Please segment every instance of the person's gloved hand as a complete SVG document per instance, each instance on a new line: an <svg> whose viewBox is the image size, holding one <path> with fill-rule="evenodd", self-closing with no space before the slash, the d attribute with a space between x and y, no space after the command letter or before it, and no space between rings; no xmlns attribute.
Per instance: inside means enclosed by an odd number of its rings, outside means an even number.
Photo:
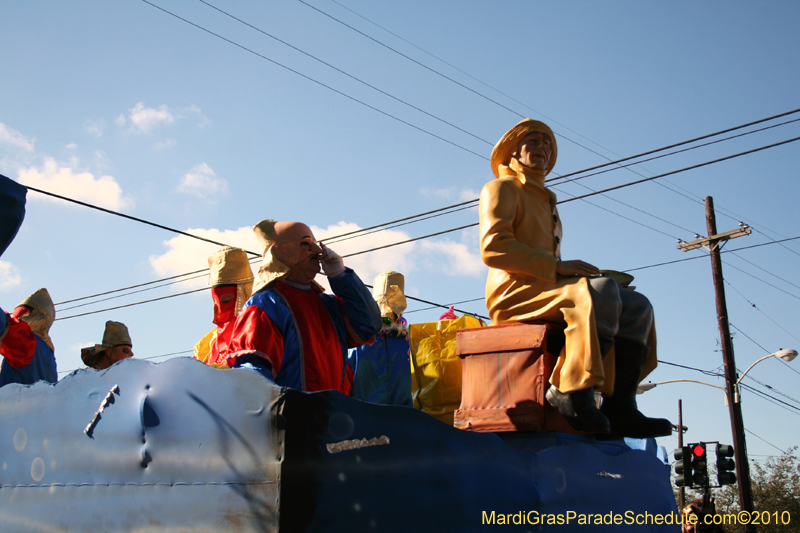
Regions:
<svg viewBox="0 0 800 533"><path fill-rule="evenodd" d="M337 277L342 274L345 270L343 259L335 252L323 244L322 247L322 254L320 258L321 265L324 272L327 277L332 278Z"/></svg>

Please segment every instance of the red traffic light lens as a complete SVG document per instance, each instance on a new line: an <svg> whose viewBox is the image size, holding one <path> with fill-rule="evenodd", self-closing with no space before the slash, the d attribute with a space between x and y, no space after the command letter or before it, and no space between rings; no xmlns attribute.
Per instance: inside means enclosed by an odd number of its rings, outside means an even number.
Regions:
<svg viewBox="0 0 800 533"><path fill-rule="evenodd" d="M697 445L693 447L692 451L694 456L699 457L703 457L705 453L705 447L701 445Z"/></svg>

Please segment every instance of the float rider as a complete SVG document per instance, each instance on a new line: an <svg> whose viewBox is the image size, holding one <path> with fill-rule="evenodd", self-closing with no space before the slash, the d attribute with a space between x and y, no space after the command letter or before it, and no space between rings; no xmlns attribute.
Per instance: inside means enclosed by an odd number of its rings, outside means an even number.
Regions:
<svg viewBox="0 0 800 533"><path fill-rule="evenodd" d="M637 384L657 365L652 307L646 297L630 289L620 287L612 278L602 276L598 268L582 260L562 260L560 250L562 231L556 196L545 184L545 178L555 165L558 153L555 135L547 125L527 118L509 130L496 145L491 156L491 167L497 179L484 185L480 197L480 243L482 260L490 267L486 287L486 300L491 319L496 324L515 322L550 321L565 325L565 344L552 374L546 398L576 430L598 434L610 434L615 437L651 437L671 434L672 426L668 420L647 418L637 410L635 395ZM606 396L601 409L597 409L594 394L596 388Z"/></svg>

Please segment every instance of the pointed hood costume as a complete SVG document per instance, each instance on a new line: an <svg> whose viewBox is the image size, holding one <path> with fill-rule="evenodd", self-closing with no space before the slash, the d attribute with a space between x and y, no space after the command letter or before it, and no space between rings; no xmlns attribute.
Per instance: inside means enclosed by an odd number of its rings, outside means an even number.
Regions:
<svg viewBox="0 0 800 533"><path fill-rule="evenodd" d="M214 315L212 321L217 327L208 332L194 347L195 358L214 366L221 366L228 367L220 360L220 350L225 351L232 329L232 323L252 294L253 282L254 278L246 251L240 248L230 247L223 247L208 257L209 273L209 279L214 307Z"/></svg>

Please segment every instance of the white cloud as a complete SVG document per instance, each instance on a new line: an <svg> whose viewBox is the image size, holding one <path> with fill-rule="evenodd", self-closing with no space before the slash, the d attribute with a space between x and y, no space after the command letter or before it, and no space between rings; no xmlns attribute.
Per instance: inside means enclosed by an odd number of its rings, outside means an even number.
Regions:
<svg viewBox="0 0 800 533"><path fill-rule="evenodd" d="M365 283L371 285L374 278L380 273L387 270L395 270L405 274L408 281L410 274L422 270L441 272L456 276L485 276L486 268L481 261L478 252L475 232L466 231L461 234L465 242L459 243L448 240L435 242L425 241L414 242L348 257L351 254L406 240L411 237L402 231L383 230L355 238L336 241L333 237L361 229L354 223L340 222L325 228L310 226L317 240L323 242L344 258L345 265L353 269ZM161 256L150 256L150 264L160 278L207 268L207 257L219 247L187 236L178 236L163 243L169 250ZM258 253L262 252L250 226L234 230L202 229L187 229L188 233ZM174 286L176 291L206 285L208 277L202 276L195 280ZM316 280L330 291L327 279L322 273ZM253 273L258 270L260 259L252 263Z"/></svg>
<svg viewBox="0 0 800 533"><path fill-rule="evenodd" d="M149 260L152 267L160 277L170 276L207 268L207 257L217 250L219 246L186 236L180 235L164 242L164 246L168 248L167 252L159 256L150 256ZM236 230L198 229L188 229L187 232L207 239L259 253L261 252L255 236L250 227L244 227ZM177 289L183 290L187 287L202 287L207 285L207 276L202 276L194 280L179 285L172 285ZM257 262L253 266L254 273L261 262Z"/></svg>
<svg viewBox="0 0 800 533"><path fill-rule="evenodd" d="M463 243L457 243L446 239L438 241L424 241L420 242L422 260L426 266L433 270L441 271L452 274L478 277L486 275L487 268L482 261L476 245L475 250Z"/></svg>
<svg viewBox="0 0 800 533"><path fill-rule="evenodd" d="M52 158L47 157L41 167L33 166L19 171L19 179L20 183L110 209L117 210L132 208L134 204L132 199L123 195L122 189L112 176L106 175L95 178L91 172L80 172L71 167L59 164ZM38 199L57 200L48 196L36 194L28 197Z"/></svg>
<svg viewBox="0 0 800 533"><path fill-rule="evenodd" d="M96 173L109 173L113 168L113 164L106 154L103 150L95 150L92 155L91 163L91 168L93 168ZM78 160L75 158L71 164L72 168L78 168L79 164Z"/></svg>
<svg viewBox="0 0 800 533"><path fill-rule="evenodd" d="M411 272L416 269L414 254L417 248L416 242L391 247L373 252L346 257L351 254L410 239L409 235L401 231L391 230L383 230L355 238L338 241L331 240L329 247L344 258L345 265L353 269L366 284L372 284L372 280L380 273L387 270L394 270L402 273L407 276ZM310 227L318 241L322 241L328 246L327 240L333 237L361 229L354 223L341 222L326 228ZM328 289L327 280L324 276L318 276L317 281Z"/></svg>
<svg viewBox="0 0 800 533"><path fill-rule="evenodd" d="M479 196L479 192L467 189L457 190L456 186L451 186L451 187L439 189L435 189L426 187L420 188L419 192L422 196L429 197L433 197L445 199L456 199L463 201L476 200Z"/></svg>
<svg viewBox="0 0 800 533"><path fill-rule="evenodd" d="M148 133L157 127L164 124L172 124L175 119L167 105L162 105L158 108L147 108L143 102L139 102L134 107L129 110L129 119L131 123L133 131L137 133ZM121 124L118 117L118 124ZM121 116L122 120L126 117Z"/></svg>
<svg viewBox="0 0 800 533"><path fill-rule="evenodd" d="M0 146L9 149L19 150L32 153L34 150L34 140L27 138L19 132L9 127L2 123L0 123Z"/></svg>
<svg viewBox="0 0 800 533"><path fill-rule="evenodd" d="M179 108L172 108L164 104L157 107L146 107L144 102L138 102L135 106L129 109L127 113L120 113L114 121L117 126L121 128L128 126L127 132L142 134L148 134L161 126L170 125L179 120L197 118L197 127L204 127L211 122L198 106L192 104L188 106ZM172 138L155 144L155 149L169 148L176 144Z"/></svg>
<svg viewBox="0 0 800 533"><path fill-rule="evenodd" d="M203 162L193 168L183 176L177 190L179 192L203 198L211 199L228 193L227 182L224 178L218 177L210 166Z"/></svg>
<svg viewBox="0 0 800 533"><path fill-rule="evenodd" d="M460 191L459 196L461 201L468 201L477 199L480 195L480 191L476 191L469 189L465 189Z"/></svg>
<svg viewBox="0 0 800 533"><path fill-rule="evenodd" d="M102 137L105 127L105 123L103 119L87 119L84 123L84 130L88 133L96 138Z"/></svg>
<svg viewBox="0 0 800 533"><path fill-rule="evenodd" d="M195 116L198 118L198 122L197 126L201 128L207 126L211 122L202 111L201 109L193 104L191 105L180 110L179 114L181 119L182 118L190 116Z"/></svg>
<svg viewBox="0 0 800 533"><path fill-rule="evenodd" d="M12 263L0 260L0 290L6 290L18 286L21 282L21 277L17 268Z"/></svg>
<svg viewBox="0 0 800 533"><path fill-rule="evenodd" d="M73 142L74 143L67 144L65 147L66 149L73 150L77 148L77 144Z"/></svg>
<svg viewBox="0 0 800 533"><path fill-rule="evenodd" d="M451 198L455 191L455 186L443 189L433 189L426 187L421 188L419 192L423 196L428 197Z"/></svg>
<svg viewBox="0 0 800 533"><path fill-rule="evenodd" d="M162 141L156 142L154 145L154 150L159 151L171 148L177 146L177 140L169 138Z"/></svg>

